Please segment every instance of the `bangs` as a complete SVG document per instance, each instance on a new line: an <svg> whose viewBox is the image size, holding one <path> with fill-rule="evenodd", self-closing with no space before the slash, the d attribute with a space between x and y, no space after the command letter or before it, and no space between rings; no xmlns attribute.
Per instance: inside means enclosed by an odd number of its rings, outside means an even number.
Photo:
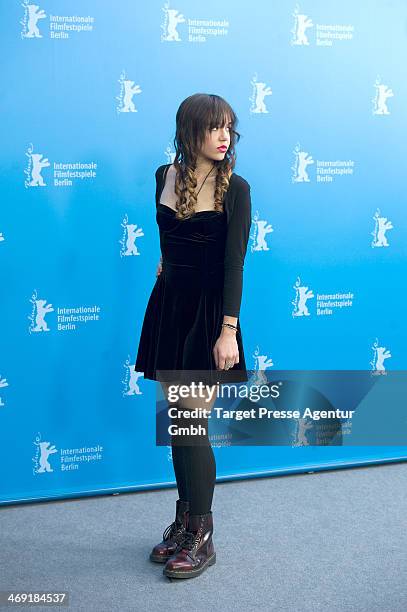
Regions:
<svg viewBox="0 0 407 612"><path fill-rule="evenodd" d="M233 127L235 123L235 116L232 110L229 106L225 104L223 100L216 99L212 99L212 108L208 109L207 124L208 128L212 129L216 127L223 127L229 124Z"/></svg>

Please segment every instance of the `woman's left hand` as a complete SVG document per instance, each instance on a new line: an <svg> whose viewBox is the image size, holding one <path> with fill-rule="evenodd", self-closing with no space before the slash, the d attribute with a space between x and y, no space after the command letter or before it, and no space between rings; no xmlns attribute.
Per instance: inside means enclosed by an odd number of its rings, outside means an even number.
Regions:
<svg viewBox="0 0 407 612"><path fill-rule="evenodd" d="M236 337L236 332L227 328L223 327L221 334L214 345L213 352L214 357L217 369L221 370L225 369L226 362L232 365L227 369L231 368L237 363L239 363L239 352Z"/></svg>

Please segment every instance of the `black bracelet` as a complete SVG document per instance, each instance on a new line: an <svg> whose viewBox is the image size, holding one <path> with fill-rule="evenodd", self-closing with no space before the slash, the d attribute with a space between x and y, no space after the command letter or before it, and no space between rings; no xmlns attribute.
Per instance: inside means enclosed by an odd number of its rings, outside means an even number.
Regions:
<svg viewBox="0 0 407 612"><path fill-rule="evenodd" d="M223 326L228 327L233 329L237 332L238 332L238 328L232 324L228 323L222 323L222 328Z"/></svg>

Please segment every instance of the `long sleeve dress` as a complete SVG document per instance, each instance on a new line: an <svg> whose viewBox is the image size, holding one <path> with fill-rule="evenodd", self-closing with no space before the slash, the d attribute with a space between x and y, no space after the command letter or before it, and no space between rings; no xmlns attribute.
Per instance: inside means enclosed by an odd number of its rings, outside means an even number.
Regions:
<svg viewBox="0 0 407 612"><path fill-rule="evenodd" d="M148 301L143 321L134 369L138 372L143 372L145 378L169 382L202 382L208 384L248 381L239 315L242 299L244 265L251 223L251 200L249 183L238 174L232 173L224 199L222 212L211 210L198 211L191 217L180 220L176 218L174 209L159 200L164 189L166 174L171 164L159 166L156 172L156 219L159 230L162 259L162 272L157 278ZM217 370L213 352L214 346L221 332L224 314L237 318L237 328L236 339L239 351L239 362L227 370Z"/></svg>

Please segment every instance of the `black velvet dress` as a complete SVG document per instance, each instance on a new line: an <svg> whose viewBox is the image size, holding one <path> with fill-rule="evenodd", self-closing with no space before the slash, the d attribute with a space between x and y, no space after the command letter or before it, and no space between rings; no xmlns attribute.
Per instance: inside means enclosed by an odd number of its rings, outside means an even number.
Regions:
<svg viewBox="0 0 407 612"><path fill-rule="evenodd" d="M162 258L162 272L157 278L146 307L134 369L138 372L143 372L145 378L170 382L201 382L208 384L248 381L240 322L238 317L236 339L239 352L239 362L227 370L217 370L212 348L222 331L223 315L238 316L241 297L243 264L241 260L246 251L251 212L249 190L244 190L246 197L245 215L238 220L239 209L236 205L235 236L229 228L238 189L236 182L246 181L237 175L232 174L227 194L225 198L223 212L204 210L185 220L178 220L174 210L160 201L165 182L165 176L170 164L159 167L156 173L157 184L156 195L156 219L159 229ZM249 205L247 205L247 193L249 193ZM224 266L227 259L231 265ZM225 267L228 271L225 279ZM228 299L224 299L224 290Z"/></svg>

